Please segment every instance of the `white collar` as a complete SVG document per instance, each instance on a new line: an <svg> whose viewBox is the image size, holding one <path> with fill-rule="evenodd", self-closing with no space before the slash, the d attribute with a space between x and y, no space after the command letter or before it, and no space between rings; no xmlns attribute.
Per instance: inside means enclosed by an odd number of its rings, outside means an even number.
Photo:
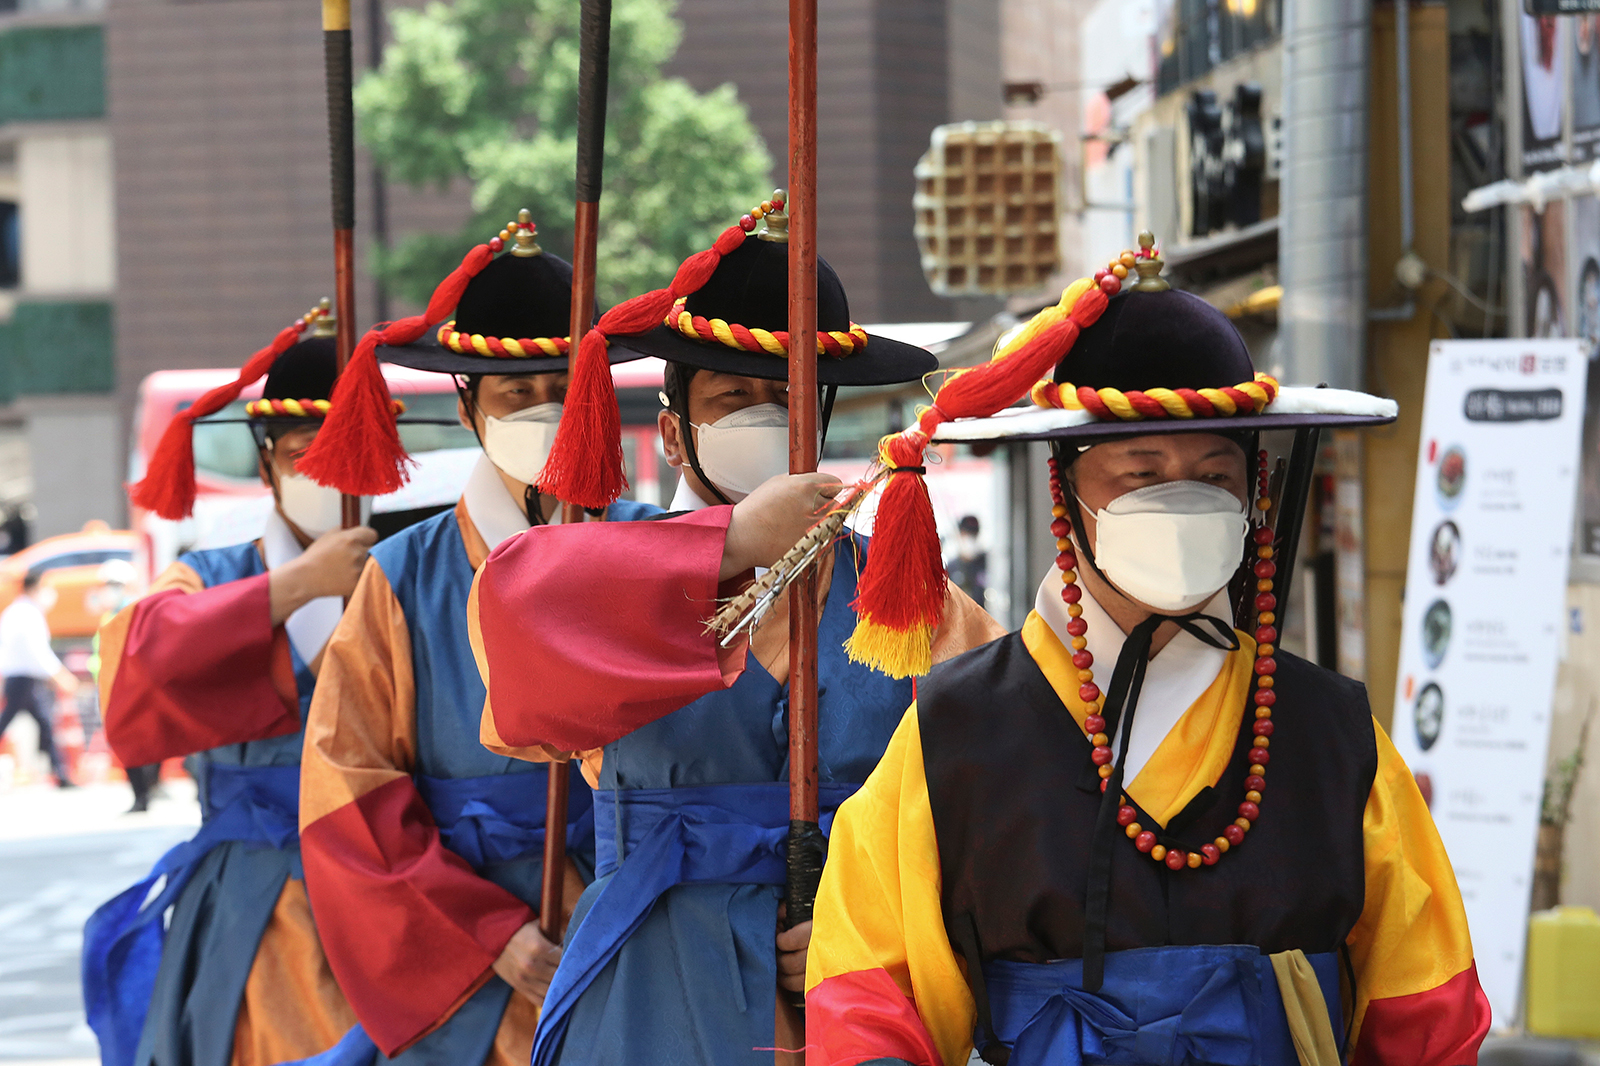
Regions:
<svg viewBox="0 0 1600 1066"><path fill-rule="evenodd" d="M1187 710L1207 690L1221 672L1229 653L1204 643L1183 629L1149 661L1134 719L1123 777L1131 786L1145 763ZM1086 648L1092 655L1096 684L1108 690L1116 662L1127 636L1081 583ZM1071 618L1060 595L1062 584L1059 570L1053 568L1038 588L1035 610L1068 649L1072 638L1066 628ZM1226 621L1231 617L1226 588L1198 609ZM1113 751L1120 751L1120 732L1112 738Z"/></svg>
<svg viewBox="0 0 1600 1066"><path fill-rule="evenodd" d="M673 497L667 509L672 513L702 510L710 506L688 483L685 477L680 473L679 481Z"/></svg>
<svg viewBox="0 0 1600 1066"><path fill-rule="evenodd" d="M469 518L491 552L506 540L531 528L526 513L517 501L513 500L500 476L498 470L485 454L480 454L467 480L462 496ZM549 524L559 524L562 511L558 507Z"/></svg>
<svg viewBox="0 0 1600 1066"><path fill-rule="evenodd" d="M307 602L291 614L284 624L289 639L303 663L311 664L321 652L342 615L344 601L339 597L321 597ZM263 556L268 570L274 570L300 557L305 550L275 506L268 514L261 539Z"/></svg>

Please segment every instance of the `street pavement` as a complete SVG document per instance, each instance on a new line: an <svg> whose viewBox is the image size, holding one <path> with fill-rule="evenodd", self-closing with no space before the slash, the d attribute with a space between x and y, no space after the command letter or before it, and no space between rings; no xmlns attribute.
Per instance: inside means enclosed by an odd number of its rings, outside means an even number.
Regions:
<svg viewBox="0 0 1600 1066"><path fill-rule="evenodd" d="M187 779L164 782L165 797L157 799L146 814L126 814L132 795L125 784L98 784L65 791L39 783L0 792L0 1061L7 1066L50 1063L54 1066L89 1066L99 1061L96 1042L84 1019L79 979L82 926L95 907L142 877L167 849L192 835L200 820L193 783Z"/></svg>

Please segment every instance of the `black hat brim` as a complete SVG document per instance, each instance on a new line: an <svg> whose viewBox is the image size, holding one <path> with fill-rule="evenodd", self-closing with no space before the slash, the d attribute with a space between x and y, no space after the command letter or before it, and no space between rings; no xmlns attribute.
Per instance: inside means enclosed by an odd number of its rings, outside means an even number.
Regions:
<svg viewBox="0 0 1600 1066"><path fill-rule="evenodd" d="M788 374L787 359L769 354L748 352L713 343L691 340L664 324L643 334L611 337L611 351L624 348L636 353L711 371L770 380L787 380ZM920 347L871 333L865 349L845 358L818 357L818 382L825 385L854 386L890 385L914 381L939 368L937 358Z"/></svg>
<svg viewBox="0 0 1600 1066"><path fill-rule="evenodd" d="M436 328L417 341L405 346L378 346L377 355L383 361L423 371L451 374L480 375L510 375L560 373L569 370L570 356L543 356L523 358L502 358L460 354L446 347L438 341ZM642 353L626 349L613 342L608 349L609 362L614 365L643 357Z"/></svg>

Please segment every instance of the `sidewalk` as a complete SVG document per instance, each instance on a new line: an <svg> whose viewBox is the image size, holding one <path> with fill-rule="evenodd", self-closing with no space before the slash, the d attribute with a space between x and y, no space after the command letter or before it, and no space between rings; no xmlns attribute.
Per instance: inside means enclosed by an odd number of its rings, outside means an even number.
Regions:
<svg viewBox="0 0 1600 1066"><path fill-rule="evenodd" d="M91 1066L98 1061L96 1042L83 1017L79 968L83 924L95 907L142 877L167 849L192 835L200 821L193 782L187 779L165 782L165 798L154 800L150 812L126 815L132 796L126 783L89 785L67 791L39 782L0 793L0 1062L5 1066Z"/></svg>

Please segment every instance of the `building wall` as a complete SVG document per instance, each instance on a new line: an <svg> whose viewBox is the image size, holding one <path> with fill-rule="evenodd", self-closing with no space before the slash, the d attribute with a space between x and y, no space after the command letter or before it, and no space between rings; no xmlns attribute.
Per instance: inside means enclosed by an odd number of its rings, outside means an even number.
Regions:
<svg viewBox="0 0 1600 1066"><path fill-rule="evenodd" d="M122 434L114 397L108 392L95 395L55 395L29 398L26 434L32 469L32 492L37 514L32 527L36 538L75 531L92 519L108 520L108 501L117 501L122 495L122 479L112 459L118 454Z"/></svg>
<svg viewBox="0 0 1600 1066"><path fill-rule="evenodd" d="M113 213L112 151L109 131L99 122L86 128L62 127L26 134L16 145L17 190L20 205L22 273L28 295L109 294L115 286L116 228Z"/></svg>
<svg viewBox="0 0 1600 1066"><path fill-rule="evenodd" d="M922 276L912 228L913 166L926 148L933 127L952 120L1000 118L999 21L994 0L818 0L818 239L820 252L838 272L850 298L852 317L863 322L962 319L989 307L989 301L952 301L933 296ZM787 184L787 4L781 0L681 0L677 14L684 24L684 42L665 73L682 77L701 92L732 81L774 157L776 184Z"/></svg>
<svg viewBox="0 0 1600 1066"><path fill-rule="evenodd" d="M237 366L321 297L334 294L323 43L318 8L291 0L233 0L224 4L174 4L164 0L116 0L107 17L107 78L116 173L118 400L123 418L130 416L139 381L157 369ZM387 193L390 234L457 230L469 213L465 186L441 194L391 186ZM356 251L358 327L375 321L377 288L365 270L372 239L372 176L364 158L358 158ZM367 4L354 5L357 70L367 65Z"/></svg>

